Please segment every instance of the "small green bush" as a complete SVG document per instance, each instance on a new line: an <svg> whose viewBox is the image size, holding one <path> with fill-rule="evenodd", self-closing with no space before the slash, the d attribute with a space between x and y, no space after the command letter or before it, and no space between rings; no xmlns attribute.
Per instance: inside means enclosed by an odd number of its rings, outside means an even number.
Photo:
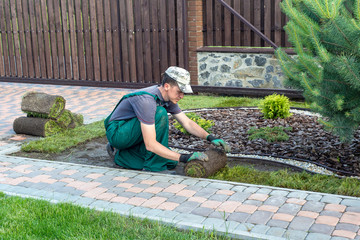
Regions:
<svg viewBox="0 0 360 240"><path fill-rule="evenodd" d="M190 112L192 113L186 113L186 114L189 118L195 122L206 131L209 133L211 133L210 127L214 126L214 122L211 120L207 120L194 113ZM186 131L186 129L176 120L175 119L174 126L175 128L179 130L183 133L189 135L190 135L190 133Z"/></svg>
<svg viewBox="0 0 360 240"><path fill-rule="evenodd" d="M250 135L249 138L251 140L259 139L263 139L269 142L286 141L290 138L289 137L286 133L285 131L292 131L292 127L285 127L279 126L281 127L272 127L274 128L269 127L255 128L254 127L249 130L248 133Z"/></svg>
<svg viewBox="0 0 360 240"><path fill-rule="evenodd" d="M259 107L264 115L264 118L269 119L275 119L280 118L284 119L291 116L290 109L290 105L289 98L283 95L279 95L275 93L273 94L268 96L263 100L261 102L259 106Z"/></svg>

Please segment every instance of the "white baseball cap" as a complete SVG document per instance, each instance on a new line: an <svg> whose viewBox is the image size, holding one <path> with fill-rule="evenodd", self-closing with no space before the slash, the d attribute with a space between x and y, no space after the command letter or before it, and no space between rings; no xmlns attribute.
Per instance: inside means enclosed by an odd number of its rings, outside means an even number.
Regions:
<svg viewBox="0 0 360 240"><path fill-rule="evenodd" d="M190 85L190 73L186 70L182 68L174 66L170 66L165 72L168 76L176 81L180 89L183 93L193 93L192 89Z"/></svg>

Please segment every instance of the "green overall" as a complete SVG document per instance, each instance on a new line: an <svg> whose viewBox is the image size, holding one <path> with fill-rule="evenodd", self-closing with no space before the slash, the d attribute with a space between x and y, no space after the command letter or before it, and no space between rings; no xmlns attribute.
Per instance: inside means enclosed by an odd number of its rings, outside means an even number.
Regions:
<svg viewBox="0 0 360 240"><path fill-rule="evenodd" d="M143 139L140 122L137 117L125 120L114 120L110 122L109 121L113 113L122 100L127 98L147 94L153 97L159 105L160 99L156 96L147 92L139 91L140 92L131 93L124 96L122 98L118 103L110 115L104 120L107 138L110 144L118 150L115 156L115 163L118 165L128 169L135 169L139 170L143 169L149 171L161 171L175 168L178 162L161 157L151 152L146 150L145 144ZM157 106L155 117L156 140L164 146L168 148L169 122L166 109L162 106Z"/></svg>

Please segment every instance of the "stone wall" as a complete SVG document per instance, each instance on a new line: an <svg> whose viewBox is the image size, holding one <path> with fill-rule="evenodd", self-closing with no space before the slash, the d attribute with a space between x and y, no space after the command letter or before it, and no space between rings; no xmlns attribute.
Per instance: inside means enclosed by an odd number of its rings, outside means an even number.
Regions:
<svg viewBox="0 0 360 240"><path fill-rule="evenodd" d="M203 86L220 86L233 87L260 88L284 89L284 75L278 62L278 61L273 54L238 53L220 52L197 52L198 66L198 85Z"/></svg>

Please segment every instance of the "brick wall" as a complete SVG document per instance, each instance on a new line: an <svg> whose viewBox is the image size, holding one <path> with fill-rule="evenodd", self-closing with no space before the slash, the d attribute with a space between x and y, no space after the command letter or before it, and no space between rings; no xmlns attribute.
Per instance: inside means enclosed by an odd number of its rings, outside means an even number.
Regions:
<svg viewBox="0 0 360 240"><path fill-rule="evenodd" d="M191 84L198 85L198 69L197 54L196 50L200 47L203 47L203 32L202 34L203 18L202 14L203 12L203 0L187 0L188 27L189 61L189 71L191 75Z"/></svg>

